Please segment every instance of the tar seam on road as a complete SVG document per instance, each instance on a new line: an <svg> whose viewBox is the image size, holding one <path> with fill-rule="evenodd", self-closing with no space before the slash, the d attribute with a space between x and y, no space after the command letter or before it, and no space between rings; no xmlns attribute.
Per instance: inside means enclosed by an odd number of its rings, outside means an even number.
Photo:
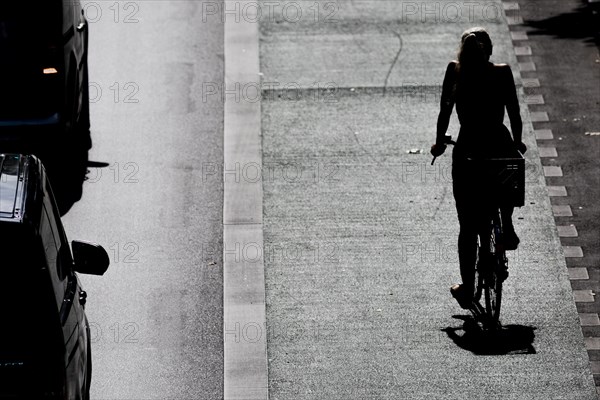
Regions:
<svg viewBox="0 0 600 400"><path fill-rule="evenodd" d="M223 177L224 181L223 216L223 313L224 367L224 399L268 399L268 370L266 346L266 323L263 242L262 202L263 196L262 180L252 182L242 179L231 179L227 166L242 164L262 167L261 140L261 101L247 101L224 96L224 160ZM225 75L224 87L233 87L239 85L260 85L258 42L258 26L255 19L244 19L239 21L229 18L225 20L224 31ZM256 254L249 256L237 253L248 248L256 249ZM240 0L245 11L245 4L250 0Z"/></svg>
<svg viewBox="0 0 600 400"><path fill-rule="evenodd" d="M386 76L383 87L383 96L385 97L388 84L389 78L393 70L397 63L403 48L403 40L401 35L395 31L391 30L391 31L399 40L399 47L396 55L394 59Z"/></svg>

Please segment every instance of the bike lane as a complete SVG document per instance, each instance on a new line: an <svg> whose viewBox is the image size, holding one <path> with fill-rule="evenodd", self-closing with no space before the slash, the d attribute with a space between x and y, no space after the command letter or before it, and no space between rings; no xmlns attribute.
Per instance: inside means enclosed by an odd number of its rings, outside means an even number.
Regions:
<svg viewBox="0 0 600 400"><path fill-rule="evenodd" d="M502 2L356 1L339 2L260 2L260 68L262 76L262 161L264 258L266 298L266 329L269 394L272 399L435 398L596 399L595 389L537 148L530 114L523 100L523 88ZM510 277L505 283L502 316L504 331L492 339L479 333L448 293L450 284L459 281L456 242L458 227L452 194L449 151L432 166L428 148L434 139L442 77L448 60L455 58L460 33L472 26L486 26L494 43L493 61L511 64L520 94L527 147L526 206L515 211L515 226L521 238L520 250L508 253ZM255 171L240 165L240 178L253 181ZM457 136L458 125L454 115L448 133ZM251 101L247 91L240 89L241 101ZM243 246L239 255L251 257Z"/></svg>

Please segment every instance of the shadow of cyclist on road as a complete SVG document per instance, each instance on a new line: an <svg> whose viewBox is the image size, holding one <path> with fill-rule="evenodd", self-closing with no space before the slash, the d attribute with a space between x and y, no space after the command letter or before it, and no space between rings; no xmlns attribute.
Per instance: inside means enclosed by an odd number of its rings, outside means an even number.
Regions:
<svg viewBox="0 0 600 400"><path fill-rule="evenodd" d="M519 354L536 354L533 344L535 336L534 331L537 327L518 325L507 325L498 330L492 331L483 331L471 316L454 316L454 318L464 320L463 327L449 327L442 329L456 345L477 355L496 355Z"/></svg>

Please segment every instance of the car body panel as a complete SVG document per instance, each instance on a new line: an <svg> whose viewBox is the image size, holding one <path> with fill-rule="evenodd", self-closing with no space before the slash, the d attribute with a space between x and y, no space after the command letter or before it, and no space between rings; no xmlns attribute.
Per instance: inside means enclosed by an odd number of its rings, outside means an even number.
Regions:
<svg viewBox="0 0 600 400"><path fill-rule="evenodd" d="M0 144L6 142L25 141L29 142L44 139L44 133L55 141L57 137L65 138L78 120L85 100L83 95L87 69L87 43L88 27L79 0L47 0L30 2L0 2Z"/></svg>
<svg viewBox="0 0 600 400"><path fill-rule="evenodd" d="M0 255L0 299L4 316L0 333L0 398L11 396L32 396L36 398L52 398L66 386L66 397L59 398L80 399L85 389L88 364L91 360L89 351L89 328L84 308L84 302L80 302L81 286L75 272L71 249L62 225L51 187L41 162L34 156L10 155L0 154L0 241L2 245Z"/></svg>

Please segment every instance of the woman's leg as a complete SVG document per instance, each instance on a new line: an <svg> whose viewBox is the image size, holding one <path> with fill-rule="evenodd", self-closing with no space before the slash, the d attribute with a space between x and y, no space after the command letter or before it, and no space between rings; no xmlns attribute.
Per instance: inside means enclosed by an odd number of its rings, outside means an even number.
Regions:
<svg viewBox="0 0 600 400"><path fill-rule="evenodd" d="M474 294L475 266L477 255L477 205L475 199L472 198L473 192L473 182L468 178L470 177L468 166L463 158L457 152L456 146L453 152L452 179L453 177L453 190L460 228L458 240L458 251L460 271L463 284L460 288L460 295L457 297L456 285L451 290L463 308L466 301L470 302Z"/></svg>
<svg viewBox="0 0 600 400"><path fill-rule="evenodd" d="M513 224L512 221L512 217L514 209L514 207L513 207L503 206L505 207L501 207L501 214L502 218L503 230L514 230Z"/></svg>
<svg viewBox="0 0 600 400"><path fill-rule="evenodd" d="M478 229L476 215L471 207L461 207L457 202L457 212L458 212L460 228L458 240L458 250L460 271L465 293L474 294L475 284L475 271L477 259L478 235Z"/></svg>
<svg viewBox="0 0 600 400"><path fill-rule="evenodd" d="M460 268L460 272L463 284L463 293L473 296L474 291L475 266L477 254L477 232L476 205L472 196L471 182L467 178L468 171L463 161L454 156L452 169L453 183L453 191L460 228L458 240L458 255Z"/></svg>
<svg viewBox="0 0 600 400"><path fill-rule="evenodd" d="M515 232L512 220L512 215L515 207L501 207L501 211L502 221L504 236L504 244L506 250L516 250L520 241L518 237Z"/></svg>

